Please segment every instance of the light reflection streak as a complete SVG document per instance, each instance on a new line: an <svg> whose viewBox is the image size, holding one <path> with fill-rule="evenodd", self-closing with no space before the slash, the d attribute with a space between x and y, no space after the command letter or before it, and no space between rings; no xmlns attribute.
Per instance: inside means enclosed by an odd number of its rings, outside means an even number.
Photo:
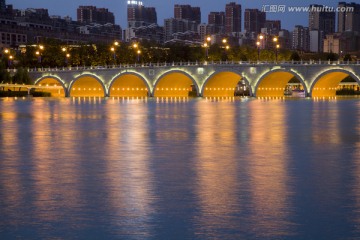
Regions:
<svg viewBox="0 0 360 240"><path fill-rule="evenodd" d="M252 225L252 229L258 229L258 237L264 238L277 234L280 236L288 234L290 223L288 219L289 215L291 191L288 187L290 183L289 173L287 172L289 161L287 145L287 138L286 109L284 104L278 101L266 102L255 101L249 104L249 110L252 117L249 127L250 131L249 148L249 155L248 157L251 161L249 167L251 199L251 209L254 212L249 220Z"/></svg>
<svg viewBox="0 0 360 240"><path fill-rule="evenodd" d="M36 206L39 221L47 221L56 222L61 220L64 215L69 214L73 211L80 208L81 194L78 190L79 180L79 163L77 160L77 155L74 148L68 145L73 141L75 135L69 121L72 114L67 111L61 111L59 104L51 104L45 100L39 99L34 102L31 109L33 118L31 127L32 137L31 137L33 149L29 152L32 156L34 167L32 173L36 195L35 208ZM60 112L63 123L60 124Z"/></svg>
<svg viewBox="0 0 360 240"><path fill-rule="evenodd" d="M114 224L120 227L119 231L123 231L135 233L141 231L144 237L148 236L152 233L149 224L153 210L151 206L154 198L153 193L154 193L152 176L149 164L149 147L147 113L147 107L135 99L134 102L118 104L118 102L108 101L106 105L107 124L107 138L104 144L106 151L104 158L106 165L107 180L112 190L110 193L110 199L111 209L115 209L114 216Z"/></svg>
<svg viewBox="0 0 360 240"><path fill-rule="evenodd" d="M21 177L21 169L15 166L20 165L21 158L21 154L18 150L20 131L18 127L18 119L20 110L19 110L14 99L9 98L5 101L0 101L0 153L0 190L1 188L0 196L0 208L2 212L2 218L7 218L8 222L12 223L12 219L16 218L17 212L14 210L21 206L24 198L24 193L17 190L22 188Z"/></svg>
<svg viewBox="0 0 360 240"><path fill-rule="evenodd" d="M214 107L212 103L206 102L198 103L197 115L198 113L196 149L197 150L196 173L198 177L197 184L197 194L200 201L201 214L197 220L197 226L203 226L197 230L199 235L203 234L210 236L225 226L231 228L238 223L233 220L234 209L241 208L237 198L239 189L241 184L238 180L237 175L238 158L237 158L234 146L236 143L236 135L234 131L236 124L236 117L233 108L226 103L220 103L219 107Z"/></svg>

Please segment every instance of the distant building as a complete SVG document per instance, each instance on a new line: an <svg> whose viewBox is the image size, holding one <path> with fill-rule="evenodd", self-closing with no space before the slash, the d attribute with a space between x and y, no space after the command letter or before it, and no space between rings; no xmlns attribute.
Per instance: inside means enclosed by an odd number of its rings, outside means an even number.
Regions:
<svg viewBox="0 0 360 240"><path fill-rule="evenodd" d="M4 0L0 0L0 12L3 13L6 11L6 1Z"/></svg>
<svg viewBox="0 0 360 240"><path fill-rule="evenodd" d="M334 33L335 31L335 12L326 10L326 8L322 5L312 4L311 6L310 4L309 19L309 30L316 30L323 31L325 35L326 34Z"/></svg>
<svg viewBox="0 0 360 240"><path fill-rule="evenodd" d="M278 41L281 49L291 49L291 35L289 31L287 30L280 30L278 34L278 39L279 39Z"/></svg>
<svg viewBox="0 0 360 240"><path fill-rule="evenodd" d="M282 29L281 26L281 21L279 20L266 20L264 24L264 28L266 28L268 33L268 34L273 35L278 35L280 30Z"/></svg>
<svg viewBox="0 0 360 240"><path fill-rule="evenodd" d="M261 11L258 9L245 9L244 16L244 29L245 31L250 33L251 32L260 33L262 28L265 26L266 18L266 12Z"/></svg>
<svg viewBox="0 0 360 240"><path fill-rule="evenodd" d="M198 27L198 33L200 37L200 39L205 40L207 36L208 36L212 35L216 33L216 29L215 25L211 24L207 24L203 23L204 24L199 24Z"/></svg>
<svg viewBox="0 0 360 240"><path fill-rule="evenodd" d="M293 31L292 36L292 49L302 51L308 52L310 48L309 45L310 38L309 33L309 29L308 27L304 27L300 25L296 25Z"/></svg>
<svg viewBox="0 0 360 240"><path fill-rule="evenodd" d="M78 22L87 24L90 23L106 24L108 23L115 24L115 18L113 13L108 11L108 9L104 8L97 8L94 6L80 6L77 10L77 20Z"/></svg>
<svg viewBox="0 0 360 240"><path fill-rule="evenodd" d="M209 25L213 25L215 29L214 30L215 32L213 33L224 33L225 23L225 12L210 12L208 16L208 23Z"/></svg>
<svg viewBox="0 0 360 240"><path fill-rule="evenodd" d="M189 5L183 5L175 4L174 7L174 18L178 20L183 20L194 21L198 24L200 24L201 20L201 12L200 7L193 7Z"/></svg>
<svg viewBox="0 0 360 240"><path fill-rule="evenodd" d="M158 25L154 23L154 24L146 26L142 26L137 28L127 28L125 31L125 40L126 42L130 42L133 40L138 40L136 41L145 40L153 41L157 43L163 43L164 41L164 28L159 26Z"/></svg>
<svg viewBox="0 0 360 240"><path fill-rule="evenodd" d="M338 7L346 11L339 11L338 14L338 32L353 31L355 31L360 32L360 4L353 3L339 2Z"/></svg>
<svg viewBox="0 0 360 240"><path fill-rule="evenodd" d="M128 1L127 10L127 16L128 28L134 27L137 28L143 26L147 26L155 24L157 24L157 16L156 9L152 7L145 7L141 1L136 1L130 0L132 1Z"/></svg>
<svg viewBox="0 0 360 240"><path fill-rule="evenodd" d="M324 40L324 44L323 49L324 49L323 51L327 53L333 53L340 54L340 34L328 34Z"/></svg>
<svg viewBox="0 0 360 240"><path fill-rule="evenodd" d="M242 12L241 5L234 2L230 2L232 3L226 4L225 9L225 33L229 35L230 35L234 32L241 32L242 28L241 29L242 21L241 23Z"/></svg>
<svg viewBox="0 0 360 240"><path fill-rule="evenodd" d="M169 41L176 38L179 39L179 35L180 36L186 35L183 33L187 33L188 36L191 31L191 36L194 32L194 34L198 35L197 30L198 24L196 23L198 22L181 19L170 18L164 20L164 35L165 41ZM194 39L194 41L200 41L199 37L197 36L198 39Z"/></svg>

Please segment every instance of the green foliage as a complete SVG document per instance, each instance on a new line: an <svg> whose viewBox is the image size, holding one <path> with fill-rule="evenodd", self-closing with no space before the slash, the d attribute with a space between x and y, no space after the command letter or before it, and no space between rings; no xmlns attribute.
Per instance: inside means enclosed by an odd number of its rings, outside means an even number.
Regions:
<svg viewBox="0 0 360 240"><path fill-rule="evenodd" d="M350 54L345 54L344 58L342 59L345 61L352 61L352 58Z"/></svg>
<svg viewBox="0 0 360 240"><path fill-rule="evenodd" d="M300 61L301 60L300 56L298 52L295 51L291 53L290 60L296 61Z"/></svg>
<svg viewBox="0 0 360 240"><path fill-rule="evenodd" d="M13 83L22 84L31 84L31 80L27 70L21 67L19 68L18 68L14 76L13 77Z"/></svg>
<svg viewBox="0 0 360 240"><path fill-rule="evenodd" d="M12 81L10 74L6 69L4 61L0 61L0 83L11 83L11 79Z"/></svg>
<svg viewBox="0 0 360 240"><path fill-rule="evenodd" d="M111 44L87 44L67 45L57 40L48 39L41 43L44 47L41 52L41 62L39 55L34 54L39 50L39 46L28 46L26 50L16 56L18 62L15 67L38 68L74 66L101 66L125 64L131 64L137 62L137 50L141 51L139 60L143 63L183 62L224 61L257 61L258 55L258 49L250 46L232 46L227 50L223 44L213 44L207 48L200 45L185 45L180 43L160 44L150 41L144 41L138 42L139 48L134 48L131 43L122 42L117 46ZM300 60L299 53L281 49L278 52L278 61L288 61L292 59L296 61ZM260 52L260 61L274 61L276 57L274 49L262 49ZM61 51L64 46L66 51ZM111 47L114 47L114 51L111 51ZM66 58L67 53L70 57ZM205 56L208 51L208 57Z"/></svg>

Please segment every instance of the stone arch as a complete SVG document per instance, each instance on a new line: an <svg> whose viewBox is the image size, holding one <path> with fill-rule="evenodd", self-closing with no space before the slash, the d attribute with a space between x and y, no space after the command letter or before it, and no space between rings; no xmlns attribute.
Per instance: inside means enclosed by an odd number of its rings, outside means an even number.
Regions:
<svg viewBox="0 0 360 240"><path fill-rule="evenodd" d="M126 72L118 75L113 78L109 86L109 96L122 97L148 97L151 92L150 86L146 79L141 76L140 74L133 72Z"/></svg>
<svg viewBox="0 0 360 240"><path fill-rule="evenodd" d="M97 76L92 74L82 74L72 81L69 87L69 96L82 97L105 97L106 95L106 88L103 81Z"/></svg>
<svg viewBox="0 0 360 240"><path fill-rule="evenodd" d="M346 77L351 76L360 86L360 78L352 72L344 69L332 69L326 70L317 76L315 78L312 82L311 87L310 96L313 97L335 97L337 88L341 81L345 79Z"/></svg>
<svg viewBox="0 0 360 240"><path fill-rule="evenodd" d="M260 76L257 81L255 85L254 92L255 92L254 96L259 97L283 97L287 85L290 80L294 77L300 82L302 86L304 91L304 95L306 96L308 92L307 86L302 76L292 70L282 69L274 69Z"/></svg>
<svg viewBox="0 0 360 240"><path fill-rule="evenodd" d="M192 93L192 95L197 96L199 93L199 87L197 83L193 77L189 74L183 71L174 70L165 73L158 78L154 85L153 94L154 97L188 97ZM196 91L196 94L192 92Z"/></svg>
<svg viewBox="0 0 360 240"><path fill-rule="evenodd" d="M35 79L34 85L35 85L42 88L35 88L35 91L39 91L48 92L54 97L66 97L68 94L66 86L64 82L59 78L58 77L49 75L50 76L44 76L36 80Z"/></svg>
<svg viewBox="0 0 360 240"><path fill-rule="evenodd" d="M203 97L233 97L236 89L237 84L242 80L244 80L247 87L250 92L250 97L252 94L252 90L249 83L248 79L241 74L233 70L226 70L222 69L224 70L217 71L212 74L207 78L203 84L201 93Z"/></svg>

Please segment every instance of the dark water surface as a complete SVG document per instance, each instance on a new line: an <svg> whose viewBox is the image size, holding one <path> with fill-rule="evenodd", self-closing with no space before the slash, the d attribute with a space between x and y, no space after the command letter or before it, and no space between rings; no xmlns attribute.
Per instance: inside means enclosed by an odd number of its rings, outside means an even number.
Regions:
<svg viewBox="0 0 360 240"><path fill-rule="evenodd" d="M165 100L67 99L0 100L0 239L360 239L360 99L323 101L305 100L240 100L172 99Z"/></svg>

